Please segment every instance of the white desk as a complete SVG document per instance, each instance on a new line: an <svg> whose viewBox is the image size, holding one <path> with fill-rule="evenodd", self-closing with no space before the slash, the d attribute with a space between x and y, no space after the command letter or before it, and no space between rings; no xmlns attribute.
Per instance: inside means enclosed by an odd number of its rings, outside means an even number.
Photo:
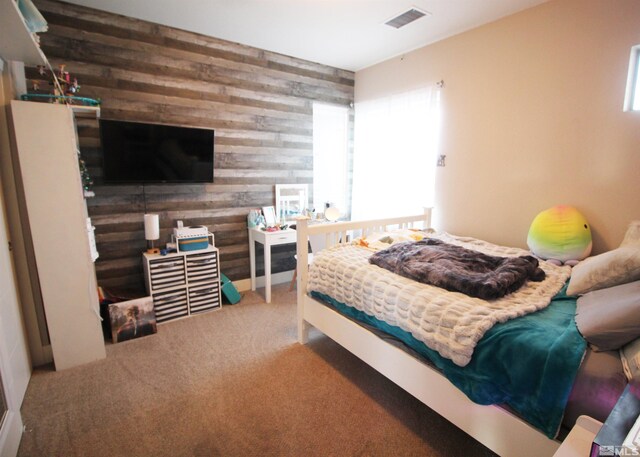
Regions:
<svg viewBox="0 0 640 457"><path fill-rule="evenodd" d="M251 290L256 291L256 277L255 254L255 242L261 243L264 247L265 293L265 299L268 304L271 300L271 246L296 242L296 231L292 229L281 230L272 232L263 231L258 228L248 228L250 255Z"/></svg>

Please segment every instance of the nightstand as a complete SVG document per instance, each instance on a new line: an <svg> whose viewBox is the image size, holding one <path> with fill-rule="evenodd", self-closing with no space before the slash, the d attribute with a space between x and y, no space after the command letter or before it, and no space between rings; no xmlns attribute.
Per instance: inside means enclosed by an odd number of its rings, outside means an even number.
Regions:
<svg viewBox="0 0 640 457"><path fill-rule="evenodd" d="M264 247L265 293L265 301L270 304L271 298L271 246L292 243L296 243L296 231L289 228L271 232L264 231L259 228L249 228L248 231L249 238L250 258L251 288L252 292L256 290L256 277L255 254L255 242L261 243Z"/></svg>

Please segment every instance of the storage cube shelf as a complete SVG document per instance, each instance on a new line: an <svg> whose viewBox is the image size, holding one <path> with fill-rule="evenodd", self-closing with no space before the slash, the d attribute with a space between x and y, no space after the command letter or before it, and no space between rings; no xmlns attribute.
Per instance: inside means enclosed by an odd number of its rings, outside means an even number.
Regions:
<svg viewBox="0 0 640 457"><path fill-rule="evenodd" d="M202 312L213 310L221 307L220 285L219 253L217 248L211 246L202 250L167 254L163 256L156 254L143 254L147 292L153 297L156 319L158 323L164 322Z"/></svg>

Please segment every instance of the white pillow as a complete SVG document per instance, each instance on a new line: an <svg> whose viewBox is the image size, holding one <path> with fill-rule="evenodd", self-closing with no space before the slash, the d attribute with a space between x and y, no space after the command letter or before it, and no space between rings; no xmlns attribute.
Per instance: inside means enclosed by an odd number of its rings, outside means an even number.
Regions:
<svg viewBox="0 0 640 457"><path fill-rule="evenodd" d="M593 291L585 294L578 298L575 316L576 325L581 334L596 351L616 350L633 340L640 337L640 281L634 281L629 283ZM638 351L638 360L640 363L640 351Z"/></svg>
<svg viewBox="0 0 640 457"><path fill-rule="evenodd" d="M640 220L636 220L631 222L627 230L623 240L620 246L622 247L633 246L640 247Z"/></svg>
<svg viewBox="0 0 640 457"><path fill-rule="evenodd" d="M625 245L611 251L595 256L586 259L578 264L573 268L569 284L567 290L567 295L578 295L591 291L623 284L640 279L640 245Z"/></svg>

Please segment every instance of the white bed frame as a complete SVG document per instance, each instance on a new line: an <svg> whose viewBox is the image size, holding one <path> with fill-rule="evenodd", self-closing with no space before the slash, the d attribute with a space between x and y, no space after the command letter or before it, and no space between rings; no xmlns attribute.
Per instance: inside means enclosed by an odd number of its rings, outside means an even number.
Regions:
<svg viewBox="0 0 640 457"><path fill-rule="evenodd" d="M475 404L463 393L446 379L440 372L400 349L387 343L374 334L309 296L307 292L308 268L308 236L325 234L327 247L345 242L352 237L394 228L428 228L431 224L431 208L425 208L424 214L406 217L355 222L344 222L321 224L309 224L308 219L301 218L297 220L297 299L298 339L301 344L307 344L310 325L316 328L368 364L446 419L501 456L528 456L535 457L552 456L560 445L558 441L552 440L517 416L497 406L486 406Z"/></svg>

